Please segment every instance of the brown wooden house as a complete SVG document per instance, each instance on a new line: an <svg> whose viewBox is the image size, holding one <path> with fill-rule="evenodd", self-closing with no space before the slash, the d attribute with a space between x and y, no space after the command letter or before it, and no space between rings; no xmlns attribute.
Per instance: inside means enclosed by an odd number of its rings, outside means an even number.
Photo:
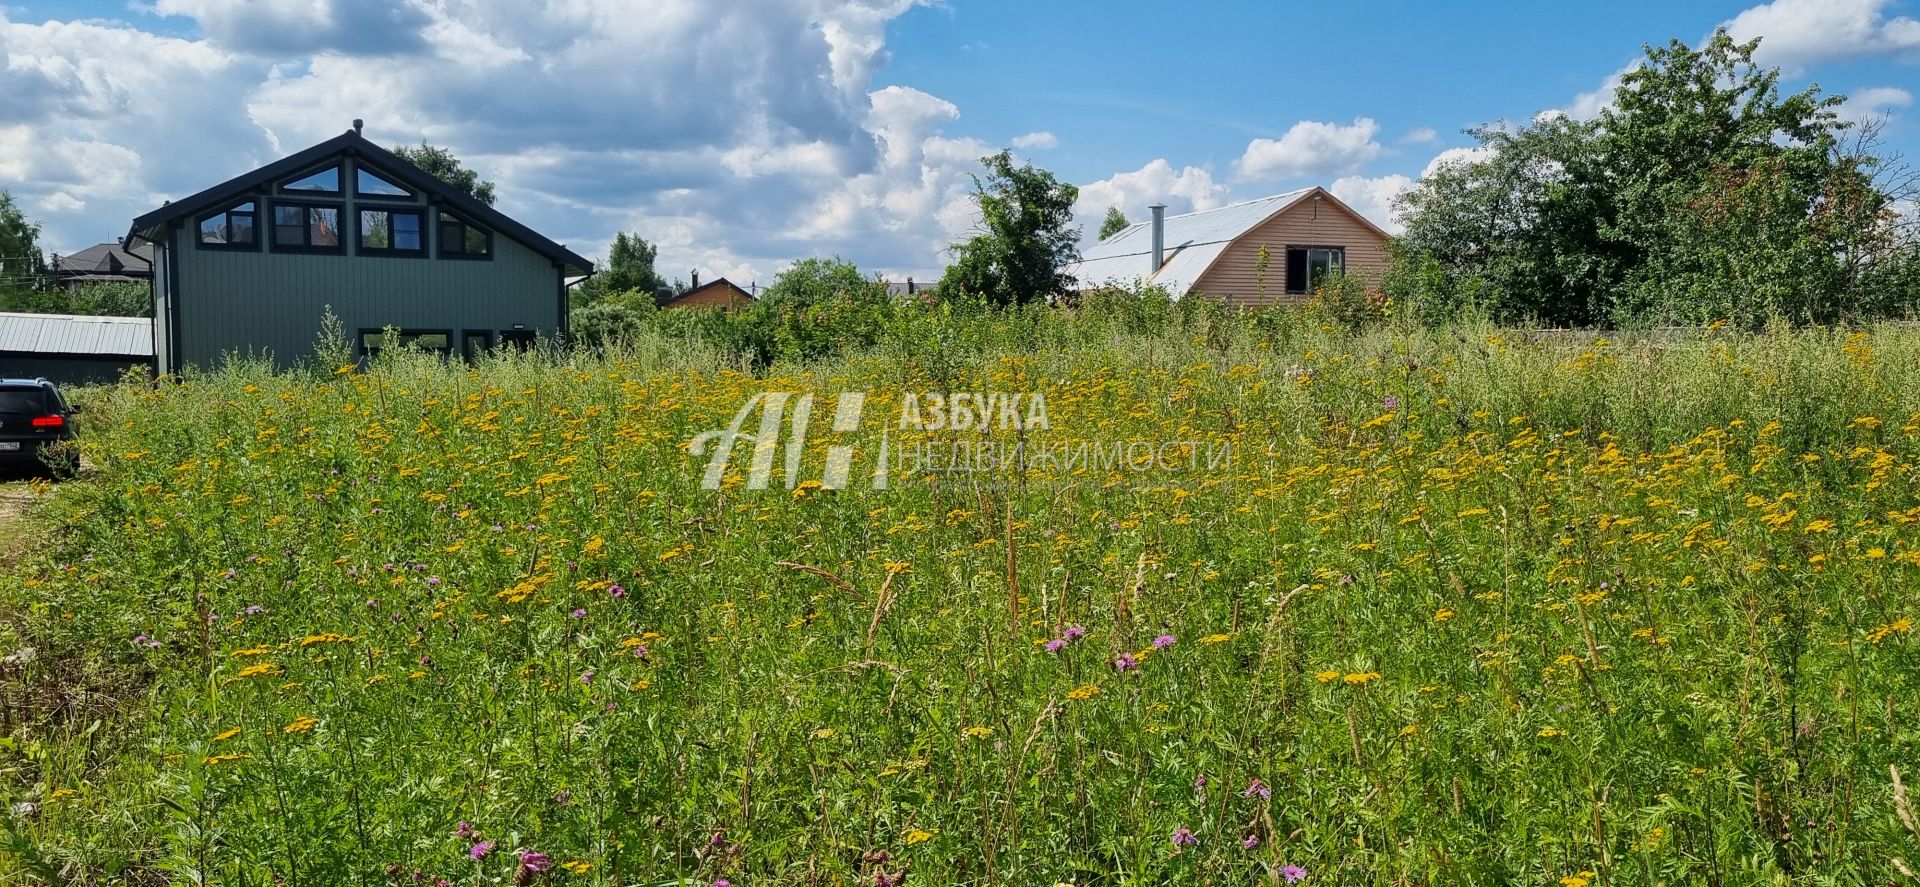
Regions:
<svg viewBox="0 0 1920 887"><path fill-rule="evenodd" d="M753 295L722 277L704 284L699 283L697 274L693 279L693 287L681 295L662 298L656 304L662 310L697 308L717 308L725 310L735 310L756 301Z"/></svg>
<svg viewBox="0 0 1920 887"><path fill-rule="evenodd" d="M1378 275L1387 265L1389 235L1321 187L1310 188L1167 218L1156 205L1154 220L1131 225L1084 252L1082 260L1068 268L1083 289L1142 282L1164 286L1176 299L1193 293L1247 308L1305 301L1318 283L1336 274ZM1267 250L1266 268L1261 270L1261 249Z"/></svg>

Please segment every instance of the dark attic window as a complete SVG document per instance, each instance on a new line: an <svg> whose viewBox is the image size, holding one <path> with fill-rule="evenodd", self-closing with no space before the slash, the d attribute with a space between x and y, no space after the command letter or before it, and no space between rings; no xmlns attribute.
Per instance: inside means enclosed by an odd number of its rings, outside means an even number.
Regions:
<svg viewBox="0 0 1920 887"><path fill-rule="evenodd" d="M412 197L412 191L371 170L364 168L356 168L355 196L370 197Z"/></svg>
<svg viewBox="0 0 1920 887"><path fill-rule="evenodd" d="M283 192L291 192L337 194L341 191L340 168L336 165L310 172L282 182L279 187Z"/></svg>
<svg viewBox="0 0 1920 887"><path fill-rule="evenodd" d="M1329 279L1344 273L1344 247L1303 247L1289 246L1286 251L1286 289L1288 293L1301 294L1309 292Z"/></svg>
<svg viewBox="0 0 1920 887"><path fill-rule="evenodd" d="M202 247L217 248L258 249L256 222L257 218L256 205L253 201L246 201L231 206L224 210L202 217L198 221L199 243Z"/></svg>
<svg viewBox="0 0 1920 887"><path fill-rule="evenodd" d="M273 208L273 247L277 251L341 252L341 245L339 222L339 206L295 204L276 202Z"/></svg>
<svg viewBox="0 0 1920 887"><path fill-rule="evenodd" d="M441 258L472 259L486 259L491 257L491 235L489 231L449 213L441 212L440 221L438 253Z"/></svg>
<svg viewBox="0 0 1920 887"><path fill-rule="evenodd" d="M424 255L423 212L419 210L399 209L371 209L364 206L359 212L358 251L364 254Z"/></svg>

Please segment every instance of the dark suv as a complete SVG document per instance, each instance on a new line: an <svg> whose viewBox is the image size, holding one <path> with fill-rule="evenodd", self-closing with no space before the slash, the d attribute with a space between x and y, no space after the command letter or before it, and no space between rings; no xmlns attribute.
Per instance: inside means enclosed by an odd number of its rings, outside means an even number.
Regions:
<svg viewBox="0 0 1920 887"><path fill-rule="evenodd" d="M43 379L26 380L0 378L0 466L44 465L58 474L71 474L78 466L71 442L76 434L74 411L54 384Z"/></svg>

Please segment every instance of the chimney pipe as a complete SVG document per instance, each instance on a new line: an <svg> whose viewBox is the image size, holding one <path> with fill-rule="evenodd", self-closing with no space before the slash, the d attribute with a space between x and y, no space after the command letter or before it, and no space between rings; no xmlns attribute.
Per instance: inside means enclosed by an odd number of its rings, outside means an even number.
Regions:
<svg viewBox="0 0 1920 887"><path fill-rule="evenodd" d="M691 278L691 282L690 289L697 289L700 285L700 280L698 270L696 268L690 272Z"/></svg>
<svg viewBox="0 0 1920 887"><path fill-rule="evenodd" d="M916 285L913 277L909 276L906 281L907 283L907 292L910 296L916 294Z"/></svg>
<svg viewBox="0 0 1920 887"><path fill-rule="evenodd" d="M362 119L356 117L352 122L352 128L356 135L360 134L363 128L364 123Z"/></svg>
<svg viewBox="0 0 1920 887"><path fill-rule="evenodd" d="M1164 204L1155 204L1150 207L1152 215L1152 264L1151 273L1157 274L1164 263L1164 212L1166 208Z"/></svg>

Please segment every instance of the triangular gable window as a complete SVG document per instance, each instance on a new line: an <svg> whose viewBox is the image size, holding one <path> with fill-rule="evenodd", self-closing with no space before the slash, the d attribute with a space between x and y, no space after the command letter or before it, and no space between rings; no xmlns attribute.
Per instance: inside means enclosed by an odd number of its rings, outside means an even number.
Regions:
<svg viewBox="0 0 1920 887"><path fill-rule="evenodd" d="M414 192L365 167L356 168L356 194L360 196L381 197L412 197Z"/></svg>
<svg viewBox="0 0 1920 887"><path fill-rule="evenodd" d="M282 191L322 193L339 193L341 189L340 180L340 169L337 165L313 171L304 175L284 181L279 185Z"/></svg>

